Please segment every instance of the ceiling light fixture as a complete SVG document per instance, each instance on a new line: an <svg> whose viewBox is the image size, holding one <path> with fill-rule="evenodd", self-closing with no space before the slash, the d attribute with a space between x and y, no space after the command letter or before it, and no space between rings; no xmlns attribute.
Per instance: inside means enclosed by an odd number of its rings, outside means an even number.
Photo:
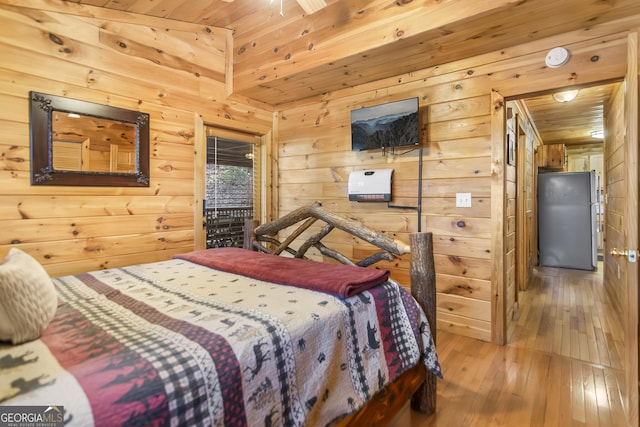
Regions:
<svg viewBox="0 0 640 427"><path fill-rule="evenodd" d="M552 95L553 99L557 102L564 103L573 101L577 96L580 90L576 89L572 90L555 93Z"/></svg>

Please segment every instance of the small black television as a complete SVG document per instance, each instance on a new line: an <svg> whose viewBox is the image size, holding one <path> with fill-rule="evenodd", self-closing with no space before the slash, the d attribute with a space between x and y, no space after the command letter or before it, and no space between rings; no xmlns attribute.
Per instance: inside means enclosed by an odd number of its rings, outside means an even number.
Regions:
<svg viewBox="0 0 640 427"><path fill-rule="evenodd" d="M351 121L352 151L358 151L380 149L384 152L395 147L419 145L420 128L419 123L419 108L418 97L366 107L351 111Z"/></svg>

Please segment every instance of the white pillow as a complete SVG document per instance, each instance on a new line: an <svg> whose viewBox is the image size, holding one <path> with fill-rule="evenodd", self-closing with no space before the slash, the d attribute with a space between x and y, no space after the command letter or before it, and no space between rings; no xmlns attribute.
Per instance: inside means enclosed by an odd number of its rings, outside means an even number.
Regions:
<svg viewBox="0 0 640 427"><path fill-rule="evenodd" d="M43 267L39 262L28 254L16 248L11 248L0 264L0 341L11 341L14 345L39 338L42 332L48 325L54 316L57 308L57 294L51 279Z"/></svg>

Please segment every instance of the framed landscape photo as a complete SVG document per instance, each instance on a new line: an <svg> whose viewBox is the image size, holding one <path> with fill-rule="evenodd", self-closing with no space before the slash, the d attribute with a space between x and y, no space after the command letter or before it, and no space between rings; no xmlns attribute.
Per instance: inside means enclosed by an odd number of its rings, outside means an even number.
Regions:
<svg viewBox="0 0 640 427"><path fill-rule="evenodd" d="M515 166L516 161L515 154L515 141L513 135L512 135L508 133L507 136L507 154L507 164L511 166Z"/></svg>

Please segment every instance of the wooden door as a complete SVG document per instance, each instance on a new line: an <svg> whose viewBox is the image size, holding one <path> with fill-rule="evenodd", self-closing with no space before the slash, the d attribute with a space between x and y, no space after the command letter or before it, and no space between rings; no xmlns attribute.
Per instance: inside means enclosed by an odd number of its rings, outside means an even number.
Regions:
<svg viewBox="0 0 640 427"><path fill-rule="evenodd" d="M271 216L265 215L264 202L266 195L266 183L271 181L263 179L263 170L271 170L270 166L265 164L266 153L264 140L268 137L236 130L228 129L206 124L198 114L195 118L195 161L194 221L196 225L194 244L195 249L205 249L207 245L207 208L206 204L207 180L207 164L212 157L208 151L208 137L216 137L227 140L254 146L254 151L245 159L251 159L253 166L252 170L253 186L253 217L262 223L271 220ZM227 160L233 164L231 157L238 154L231 150L225 154ZM223 152L218 154L222 156Z"/></svg>
<svg viewBox="0 0 640 427"><path fill-rule="evenodd" d="M533 206L534 202L533 181L533 141L523 127L518 115L516 115L516 139L517 161L516 184L517 188L516 195L516 202L517 244L516 265L518 290L522 291L527 290L534 264L534 231L533 227L534 215Z"/></svg>
<svg viewBox="0 0 640 427"><path fill-rule="evenodd" d="M627 71L624 83L617 89L606 111L605 118L605 163L606 175L604 257L604 284L618 312L624 331L624 347L623 354L624 386L622 392L622 398L630 426L638 426L638 312L639 308L638 293L638 262L628 258L625 251L638 249L638 129L639 125L638 110L638 62L639 54L637 33L631 33L628 38L629 43Z"/></svg>
<svg viewBox="0 0 640 427"><path fill-rule="evenodd" d="M492 341L497 344L506 344L507 332L508 325L506 316L509 302L507 296L507 272L511 267L515 257L508 256L509 245L506 244L508 227L507 222L508 209L506 205L508 200L507 189L507 165L505 143L506 139L505 118L506 110L504 97L496 91L492 91L491 97L492 113L491 119L492 151L491 198L491 229L497 233L492 240L493 267L491 274L491 291L494 296L491 307Z"/></svg>
<svg viewBox="0 0 640 427"><path fill-rule="evenodd" d="M626 78L625 107L626 137L624 141L626 157L626 168L625 175L627 194L622 221L623 227L626 231L624 238L625 249L639 250L638 227L638 184L640 177L638 167L639 120L639 74L640 50L638 32L629 35L628 65ZM639 400L638 383L638 354L639 350L638 329L639 310L638 289L639 278L638 262L629 260L619 263L625 271L626 280L628 312L626 322L625 364L626 382L625 400L630 425L638 425L639 418L638 411Z"/></svg>

